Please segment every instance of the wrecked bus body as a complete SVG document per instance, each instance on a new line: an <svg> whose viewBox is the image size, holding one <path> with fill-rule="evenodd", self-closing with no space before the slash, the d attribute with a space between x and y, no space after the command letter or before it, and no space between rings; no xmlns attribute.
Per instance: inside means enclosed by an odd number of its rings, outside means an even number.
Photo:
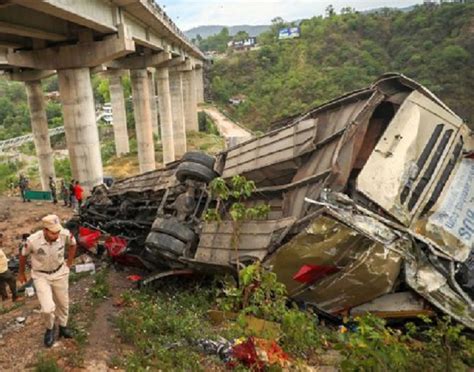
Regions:
<svg viewBox="0 0 474 372"><path fill-rule="evenodd" d="M244 264L259 260L276 273L294 299L313 304L323 311L333 314L357 314L369 311L385 316L409 316L432 313L433 308L450 315L474 330L473 292L474 197L474 139L472 133L459 117L424 87L402 75L387 73L367 88L353 92L291 119L281 128L223 151L215 158L193 152L165 168L117 182L109 189L98 187L81 212L81 225L123 238L127 243L126 252L151 270L170 268L210 273L235 270L238 263ZM232 247L233 226L231 221L205 222L202 217L207 209L215 204L205 186L218 175L227 180L238 174L254 181L257 189L246 204L267 203L271 208L266 220L245 221L241 226L237 250Z"/></svg>

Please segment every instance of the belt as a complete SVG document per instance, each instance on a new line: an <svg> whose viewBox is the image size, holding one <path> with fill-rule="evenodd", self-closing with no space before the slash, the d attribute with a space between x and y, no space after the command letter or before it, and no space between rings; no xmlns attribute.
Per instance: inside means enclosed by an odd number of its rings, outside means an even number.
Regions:
<svg viewBox="0 0 474 372"><path fill-rule="evenodd" d="M61 269L64 263L60 264L55 270L50 271L46 271L36 270L38 272L47 274L51 274L55 273Z"/></svg>

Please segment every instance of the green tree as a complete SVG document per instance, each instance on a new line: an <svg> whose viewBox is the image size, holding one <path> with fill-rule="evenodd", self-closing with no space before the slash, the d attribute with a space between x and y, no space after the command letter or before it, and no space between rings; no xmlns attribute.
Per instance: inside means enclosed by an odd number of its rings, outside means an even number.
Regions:
<svg viewBox="0 0 474 372"><path fill-rule="evenodd" d="M237 120L255 130L266 130L276 120L311 108L346 92L364 87L385 72L398 71L421 82L447 103L453 110L468 121L474 123L474 107L471 102L474 95L474 49L472 34L472 20L474 16L474 3L466 4L445 4L435 7L418 6L409 12L388 9L366 14L344 10L342 14L324 18L319 16L307 19L301 23L301 37L293 40L278 40L278 30L289 25L280 17L273 20L270 30L259 36L260 49L243 54L238 54L216 61L211 72L211 86L214 99L222 104L227 104L229 97L239 94L246 96L245 104L228 107L229 113Z"/></svg>

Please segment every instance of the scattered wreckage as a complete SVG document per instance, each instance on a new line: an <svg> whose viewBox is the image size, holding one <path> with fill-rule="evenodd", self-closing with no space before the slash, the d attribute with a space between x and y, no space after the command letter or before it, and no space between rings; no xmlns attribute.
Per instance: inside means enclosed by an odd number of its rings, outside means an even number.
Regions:
<svg viewBox="0 0 474 372"><path fill-rule="evenodd" d="M196 152L189 152L181 160L161 169L116 182L110 189L102 186L96 188L80 213L82 242L105 232L109 237L105 244L110 255L123 262L141 264L153 271L170 269L210 273L236 270L236 261L244 264L259 260L276 273L294 299L315 305L318 309L331 314L356 314L368 311L389 317L409 317L438 310L450 315L468 327L474 329L473 295L474 291L474 137L466 124L442 102L424 87L402 75L387 73L367 88L350 93L291 119L281 128L223 151L215 158ZM246 204L268 203L271 209L267 219L244 222L240 230L238 251L232 248L232 221L204 222L203 214L216 203L208 193L207 184L218 175L228 180L237 174L255 182L257 189Z"/></svg>

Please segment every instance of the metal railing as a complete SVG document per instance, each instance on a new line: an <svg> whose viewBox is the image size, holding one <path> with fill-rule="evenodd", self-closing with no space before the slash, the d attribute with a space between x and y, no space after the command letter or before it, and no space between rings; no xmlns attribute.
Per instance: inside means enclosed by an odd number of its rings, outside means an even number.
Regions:
<svg viewBox="0 0 474 372"><path fill-rule="evenodd" d="M33 134L25 135L0 141L0 152L12 148L19 147L24 144L29 142L33 142L34 138ZM61 134L65 132L64 126L52 128L48 131L50 137L56 135ZM96 121L98 122L102 119L108 114L103 111L96 111Z"/></svg>
<svg viewBox="0 0 474 372"><path fill-rule="evenodd" d="M18 136L20 137L11 138L6 140L0 141L0 151L3 151L12 148L18 147L26 143L31 142L35 139L34 138L33 134L27 134L29 135ZM65 132L64 126L60 126L62 127L58 127L50 129L49 130L49 137L63 133Z"/></svg>

